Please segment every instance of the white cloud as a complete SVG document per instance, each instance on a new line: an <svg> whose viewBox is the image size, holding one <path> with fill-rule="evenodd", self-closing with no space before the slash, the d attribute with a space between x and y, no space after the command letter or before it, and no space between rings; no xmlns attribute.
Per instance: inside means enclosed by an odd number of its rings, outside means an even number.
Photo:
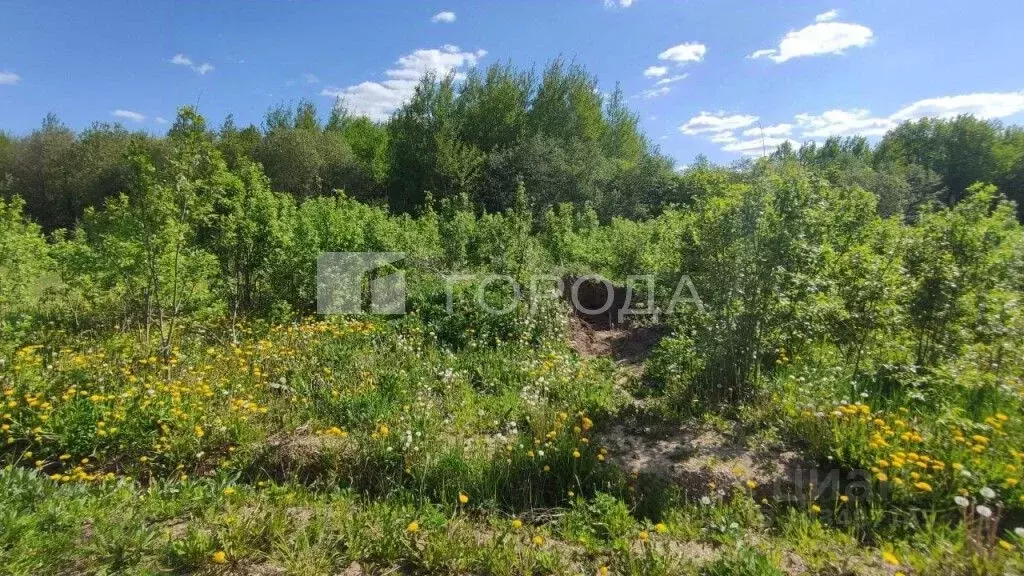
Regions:
<svg viewBox="0 0 1024 576"><path fill-rule="evenodd" d="M456 19L456 13L449 11L444 11L434 15L430 20L434 23L453 23Z"/></svg>
<svg viewBox="0 0 1024 576"><path fill-rule="evenodd" d="M196 64L186 55L179 53L170 59L170 63L181 66L185 66L202 75L207 74L215 69L213 65L209 63Z"/></svg>
<svg viewBox="0 0 1024 576"><path fill-rule="evenodd" d="M662 86L674 83L682 80L688 77L690 75L685 73L683 74L677 75L666 78L659 79L656 83L657 86Z"/></svg>
<svg viewBox="0 0 1024 576"><path fill-rule="evenodd" d="M868 46L874 39L873 31L868 27L858 24L833 21L839 15L835 9L817 16L816 22L798 30L788 32L776 48L758 50L749 55L750 59L768 58L777 63L782 63L794 58L831 54L842 54L845 49Z"/></svg>
<svg viewBox="0 0 1024 576"><path fill-rule="evenodd" d="M711 142L723 145L721 150L748 155L760 155L763 148L771 151L784 142L799 146L797 139L804 142L819 141L832 136L843 137L861 136L868 137L881 136L904 121L911 121L926 117L951 118L961 114L970 114L983 119L1003 118L1024 112L1024 91L1013 92L975 93L923 99L905 106L888 116L874 115L866 108L832 109L816 114L804 113L795 115L793 123L781 123L763 127L751 126L758 120L757 116L702 112L679 128L683 133L693 135L706 134ZM739 140L733 133L739 129L745 140Z"/></svg>
<svg viewBox="0 0 1024 576"><path fill-rule="evenodd" d="M794 147L798 147L799 143L791 139L785 138L773 138L768 137L732 142L722 147L722 151L735 152L750 156L758 156L772 153L778 146L788 142Z"/></svg>
<svg viewBox="0 0 1024 576"><path fill-rule="evenodd" d="M670 86L661 86L663 87L654 88L646 90L641 92L641 96L646 99L651 99L660 97L665 95L670 92Z"/></svg>
<svg viewBox="0 0 1024 576"><path fill-rule="evenodd" d="M304 73L302 76L304 82L309 85L317 84L320 82L319 78L315 75L311 73Z"/></svg>
<svg viewBox="0 0 1024 576"><path fill-rule="evenodd" d="M961 114L970 114L983 119L997 119L1024 112L1024 91L1001 93L976 93L923 99L903 107L888 116L873 116L867 109L829 110L819 114L798 114L795 118L803 136L810 138L834 136L880 136L902 122L927 117L951 118Z"/></svg>
<svg viewBox="0 0 1024 576"><path fill-rule="evenodd" d="M927 116L932 117L950 118L962 114L972 114L980 118L991 119L1009 116L1024 111L1024 91L1003 93L979 93L924 99L902 108L890 116L893 120L899 121L915 119Z"/></svg>
<svg viewBox="0 0 1024 576"><path fill-rule="evenodd" d="M386 70L385 75L389 78L381 82L369 81L343 88L327 87L321 91L321 95L343 100L351 113L358 115L364 115L376 121L381 121L386 119L411 97L418 82L427 73L432 73L442 76L465 67L475 66L487 53L484 49L473 52L462 52L457 46L446 45L439 49L420 49L399 58L396 62L396 67ZM456 73L456 78L464 78L464 73Z"/></svg>
<svg viewBox="0 0 1024 576"><path fill-rule="evenodd" d="M142 122L146 120L146 116L140 113L134 111L121 109L117 109L111 112L114 117L129 120L135 122Z"/></svg>
<svg viewBox="0 0 1024 576"><path fill-rule="evenodd" d="M19 83L21 79L20 76L12 72L4 70L5 71L0 71L0 85L14 85Z"/></svg>
<svg viewBox="0 0 1024 576"><path fill-rule="evenodd" d="M813 138L835 136L880 136L895 126L895 122L888 118L872 116L867 109L852 109L848 110L832 109L818 115L810 114L796 114L795 119L805 138Z"/></svg>
<svg viewBox="0 0 1024 576"><path fill-rule="evenodd" d="M633 4L635 0L604 0L604 6L607 8L612 8L617 6L623 8L629 8Z"/></svg>
<svg viewBox="0 0 1024 576"><path fill-rule="evenodd" d="M706 53L707 49L705 45L698 43L683 43L664 50L658 56L659 59L679 63L694 62L698 62L702 61Z"/></svg>
<svg viewBox="0 0 1024 576"><path fill-rule="evenodd" d="M643 75L649 78L655 78L665 76L668 72L668 67L664 66L650 66L644 70Z"/></svg>
<svg viewBox="0 0 1024 576"><path fill-rule="evenodd" d="M791 124L783 123L775 125L762 127L755 127L748 129L743 132L743 136L751 137L764 135L770 137L787 136L792 133L793 125Z"/></svg>
<svg viewBox="0 0 1024 576"><path fill-rule="evenodd" d="M827 22L832 21L838 18L839 12L837 9L833 9L821 14L820 14L815 17L815 22Z"/></svg>
<svg viewBox="0 0 1024 576"><path fill-rule="evenodd" d="M156 123L161 124L166 124L169 122L164 118L159 116L154 119Z"/></svg>
<svg viewBox="0 0 1024 576"><path fill-rule="evenodd" d="M697 116L692 118L684 124L680 126L680 131L689 135L695 135L705 133L714 133L734 130L748 127L753 124L758 120L757 116L737 114L738 115L727 115L724 113L714 113L702 112Z"/></svg>

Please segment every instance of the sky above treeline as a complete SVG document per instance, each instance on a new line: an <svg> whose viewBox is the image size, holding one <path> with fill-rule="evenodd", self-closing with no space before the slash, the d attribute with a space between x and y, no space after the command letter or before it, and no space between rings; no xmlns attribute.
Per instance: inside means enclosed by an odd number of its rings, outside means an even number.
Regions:
<svg viewBox="0 0 1024 576"><path fill-rule="evenodd" d="M701 153L719 162L757 155L788 139L796 143L857 134L876 138L902 120L969 113L1010 123L1024 123L1024 67L1020 66L1019 34L1024 25L1024 1L990 0L970 3L947 0L778 1L680 0L378 1L374 2L232 1L202 3L149 0L142 2L0 2L0 130L25 135L53 111L71 128L81 129L96 121L119 122L128 128L163 133L180 105L196 103L215 127L230 112L239 124L260 123L266 111L277 104L313 100L325 114L339 97L350 110L382 121L409 96L424 71L464 73L469 67L509 61L522 67L542 66L558 55L582 64L597 77L602 93L620 86L652 142L682 165Z"/></svg>

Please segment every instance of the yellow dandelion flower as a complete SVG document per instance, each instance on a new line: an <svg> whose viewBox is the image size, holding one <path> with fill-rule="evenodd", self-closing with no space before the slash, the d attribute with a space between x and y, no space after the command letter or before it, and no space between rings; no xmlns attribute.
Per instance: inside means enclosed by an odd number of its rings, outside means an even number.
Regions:
<svg viewBox="0 0 1024 576"><path fill-rule="evenodd" d="M646 531L640 531L638 535L639 540L642 542L647 542L649 539L649 533Z"/></svg>
<svg viewBox="0 0 1024 576"><path fill-rule="evenodd" d="M533 545L538 547L544 544L544 538L540 535L535 535L532 539L532 543Z"/></svg>
<svg viewBox="0 0 1024 576"><path fill-rule="evenodd" d="M663 523L657 523L654 528L657 533L662 534L666 533L667 532L667 528L665 524Z"/></svg>
<svg viewBox="0 0 1024 576"><path fill-rule="evenodd" d="M517 530L521 528L523 524L521 520L517 518L516 518L512 520L511 525L512 529Z"/></svg>
<svg viewBox="0 0 1024 576"><path fill-rule="evenodd" d="M415 533L419 531L420 527L417 521L414 520L407 525L406 532L411 533Z"/></svg>
<svg viewBox="0 0 1024 576"><path fill-rule="evenodd" d="M900 560L896 555L889 551L883 551L882 555L883 561L887 564L894 566L900 566L901 564Z"/></svg>
<svg viewBox="0 0 1024 576"><path fill-rule="evenodd" d="M469 497L466 493L462 492L460 492L458 498L459 502L462 504L467 504L469 501Z"/></svg>
<svg viewBox="0 0 1024 576"><path fill-rule="evenodd" d="M222 550L218 550L211 555L211 562L215 564L224 564L227 562L227 558L226 553Z"/></svg>

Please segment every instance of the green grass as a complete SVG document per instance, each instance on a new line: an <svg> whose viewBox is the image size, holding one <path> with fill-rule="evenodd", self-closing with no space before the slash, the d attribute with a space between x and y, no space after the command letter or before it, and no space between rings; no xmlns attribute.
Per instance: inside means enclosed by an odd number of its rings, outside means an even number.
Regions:
<svg viewBox="0 0 1024 576"><path fill-rule="evenodd" d="M598 574L603 567L613 574L774 574L793 565L824 573L842 568L861 574L891 574L882 552L893 554L906 574L1003 569L1021 565L1015 536L1007 532L982 556L968 548L950 495L960 488L975 490L975 484L954 482L950 437L941 433L952 421L905 413L906 428L922 434L920 453L945 459L947 470L930 475L931 494L910 487L873 500L842 502L826 492L802 503L760 496L741 484L704 500L648 474L633 476L617 468L600 440L602 430L626 418L650 420L658 415L635 412L613 366L603 359L579 358L557 334L536 345L513 343L453 350L439 345L415 322L308 321L291 325L246 329L237 345L217 331L193 329L166 364L145 355L129 337L96 338L53 333L13 353L2 370L5 467L0 472L0 572L8 574L66 573L255 573L334 574L358 563L364 570L438 574ZM868 448L877 417L891 423L900 409L840 408L850 414L820 416L805 404L833 402L823 391L817 398L796 395L784 376L776 391L742 412L739 423L708 414L707 422L760 430L754 441L776 447L780 435L803 436L805 454L848 467L867 465L882 449ZM1014 419L994 417L1002 432L977 459L978 480L999 489L1008 515L1020 508L1008 500L1017 493L989 481L1005 468L1020 433ZM906 450L897 436L884 451Z"/></svg>

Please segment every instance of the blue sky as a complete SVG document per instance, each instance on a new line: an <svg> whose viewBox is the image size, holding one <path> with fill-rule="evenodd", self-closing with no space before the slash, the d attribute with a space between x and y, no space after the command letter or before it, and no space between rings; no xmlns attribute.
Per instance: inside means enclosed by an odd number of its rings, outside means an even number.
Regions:
<svg viewBox="0 0 1024 576"><path fill-rule="evenodd" d="M1019 34L1024 24L1024 4L1018 0L950 1L885 0L835 1L630 0L345 2L268 1L176 2L149 0L142 2L0 2L0 129L22 135L39 125L46 112L56 112L66 124L79 129L94 121L119 121L129 128L163 132L179 105L196 103L215 126L231 111L240 123L259 122L269 106L308 97L327 111L335 95L344 95L352 108L380 117L407 95L411 77L427 69L455 70L502 61L541 66L557 55L573 58L596 74L605 92L619 82L652 141L683 165L702 152L714 160L731 161L786 139L819 141L829 134L878 134L902 119L969 112L1007 122L1024 123L1024 67L1020 66Z"/></svg>

